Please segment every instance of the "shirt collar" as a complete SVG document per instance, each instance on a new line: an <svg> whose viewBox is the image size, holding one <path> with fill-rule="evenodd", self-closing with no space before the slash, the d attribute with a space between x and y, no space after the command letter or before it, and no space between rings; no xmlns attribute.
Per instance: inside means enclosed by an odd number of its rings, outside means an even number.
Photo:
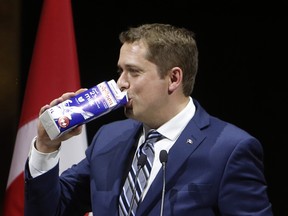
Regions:
<svg viewBox="0 0 288 216"><path fill-rule="evenodd" d="M167 122L157 129L157 131L163 135L165 137L172 141L175 141L179 136L182 131L186 126L190 120L191 120L195 113L195 106L191 97L189 97L189 101L185 108L175 116ZM143 133L146 135L148 133L149 129L147 126L144 126L143 129Z"/></svg>

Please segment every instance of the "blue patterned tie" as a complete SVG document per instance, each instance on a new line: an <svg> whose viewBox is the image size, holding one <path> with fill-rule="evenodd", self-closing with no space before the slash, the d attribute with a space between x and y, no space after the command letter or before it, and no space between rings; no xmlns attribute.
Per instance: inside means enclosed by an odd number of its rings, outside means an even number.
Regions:
<svg viewBox="0 0 288 216"><path fill-rule="evenodd" d="M150 130L146 137L145 141L138 149L133 160L132 166L127 177L123 187L123 190L120 196L119 203L119 212L120 216L124 216L131 215L135 216L138 204L142 197L142 193L145 187L150 174L154 159L154 143L163 137L162 135L155 130ZM145 154L147 157L147 162L141 170L138 163L138 159L141 154ZM137 192L133 196L134 191ZM131 203L132 207L129 207ZM136 178L137 182L135 183Z"/></svg>

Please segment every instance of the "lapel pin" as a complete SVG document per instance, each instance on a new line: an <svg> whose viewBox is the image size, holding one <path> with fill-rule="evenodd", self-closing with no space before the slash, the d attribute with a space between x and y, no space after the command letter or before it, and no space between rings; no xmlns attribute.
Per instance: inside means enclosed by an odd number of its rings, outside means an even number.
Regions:
<svg viewBox="0 0 288 216"><path fill-rule="evenodd" d="M192 139L187 139L186 143L190 144L194 144L193 143Z"/></svg>

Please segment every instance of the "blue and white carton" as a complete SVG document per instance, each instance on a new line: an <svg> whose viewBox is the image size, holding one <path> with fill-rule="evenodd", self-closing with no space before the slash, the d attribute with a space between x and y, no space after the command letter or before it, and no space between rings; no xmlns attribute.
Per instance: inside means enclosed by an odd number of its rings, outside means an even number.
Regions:
<svg viewBox="0 0 288 216"><path fill-rule="evenodd" d="M87 90L48 109L39 116L40 120L51 140L52 140L60 136L64 133L69 131L79 125L84 124L105 114L109 112L125 105L128 101L128 97L126 92L121 92L116 83L113 79L109 81L104 81L93 87Z"/></svg>

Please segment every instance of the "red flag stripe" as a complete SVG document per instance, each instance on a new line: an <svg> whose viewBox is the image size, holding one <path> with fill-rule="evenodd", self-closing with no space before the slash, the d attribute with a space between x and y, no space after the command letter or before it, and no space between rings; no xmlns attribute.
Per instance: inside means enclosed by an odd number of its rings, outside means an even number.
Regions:
<svg viewBox="0 0 288 216"><path fill-rule="evenodd" d="M39 111L41 107L60 95L65 92L74 91L80 88L80 80L78 64L76 43L75 39L73 22L72 9L70 0L43 0L41 15L39 22L38 30L34 46L33 54L26 86L19 125L15 143L6 192L4 208L4 216L24 216L24 178L23 173L25 162L29 152L32 139L37 133L37 127ZM61 172L68 167L85 157L84 152L87 146L86 128L84 126L82 134L62 143L61 153L60 170Z"/></svg>
<svg viewBox="0 0 288 216"><path fill-rule="evenodd" d="M14 180L9 188L7 189L5 198L9 201L11 200L12 201L13 199L13 205L12 205L8 202L6 202L6 208L4 208L4 216L17 216L24 215L23 203L24 197L24 189L23 191L24 185L24 175L22 171ZM17 194L17 196L14 195Z"/></svg>

